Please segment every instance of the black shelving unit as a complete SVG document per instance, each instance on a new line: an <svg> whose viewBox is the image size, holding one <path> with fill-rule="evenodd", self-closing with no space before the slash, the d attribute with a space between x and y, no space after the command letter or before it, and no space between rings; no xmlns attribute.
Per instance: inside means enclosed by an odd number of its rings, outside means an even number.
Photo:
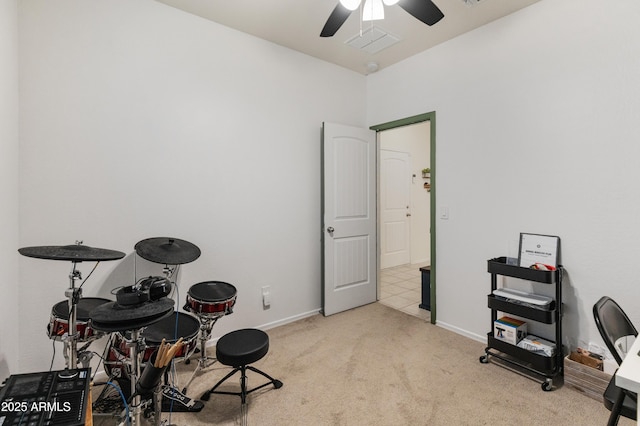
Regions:
<svg viewBox="0 0 640 426"><path fill-rule="evenodd" d="M494 357L502 361L501 365L513 367L515 371L523 371L537 377L542 377L542 390L547 391L553 390L553 378L563 373L564 349L562 343L562 283L563 269L561 265L554 271L545 271L509 265L505 256L488 260L488 271L491 275L491 292L488 296L488 306L491 310L491 330L487 335L487 346L484 354L480 358L480 363L488 363L490 357ZM497 312L502 312L515 315L533 321L548 324L554 324L554 338L543 337L556 344L555 356L544 356L498 339L494 338L494 324L497 319ZM498 275L521 279L543 284L555 286L555 299L546 309L538 309L515 303L494 296L493 291L497 289L497 279Z"/></svg>

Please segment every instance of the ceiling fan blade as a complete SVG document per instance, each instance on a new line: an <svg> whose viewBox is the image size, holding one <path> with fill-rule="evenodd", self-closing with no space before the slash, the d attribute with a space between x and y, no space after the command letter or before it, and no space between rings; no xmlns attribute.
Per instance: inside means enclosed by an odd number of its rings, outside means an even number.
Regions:
<svg viewBox="0 0 640 426"><path fill-rule="evenodd" d="M353 12L340 4L339 2L332 12L324 26L320 34L321 37L329 37L333 36L344 23L350 15Z"/></svg>
<svg viewBox="0 0 640 426"><path fill-rule="evenodd" d="M416 18L429 26L433 25L442 19L444 15L440 9L430 0L399 0L398 5L410 14Z"/></svg>

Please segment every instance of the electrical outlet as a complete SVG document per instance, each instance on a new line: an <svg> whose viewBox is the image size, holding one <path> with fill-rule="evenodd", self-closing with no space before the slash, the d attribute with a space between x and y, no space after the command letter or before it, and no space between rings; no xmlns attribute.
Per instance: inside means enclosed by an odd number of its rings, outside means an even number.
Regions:
<svg viewBox="0 0 640 426"><path fill-rule="evenodd" d="M270 308L271 302L271 287L269 286L263 286L261 290L262 291L262 295L263 309L266 309Z"/></svg>

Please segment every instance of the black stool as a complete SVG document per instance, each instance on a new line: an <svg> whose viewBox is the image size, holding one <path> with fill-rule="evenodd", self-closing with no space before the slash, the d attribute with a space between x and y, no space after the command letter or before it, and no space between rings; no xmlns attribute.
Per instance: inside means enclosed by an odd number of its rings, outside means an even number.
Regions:
<svg viewBox="0 0 640 426"><path fill-rule="evenodd" d="M225 334L219 339L216 346L216 355L217 361L225 365L234 367L234 369L217 383L208 391L204 393L200 399L204 401L208 401L211 393L234 395L240 396L244 407L247 394L272 384L276 390L284 384L279 380L273 378L267 374L248 364L261 360L268 353L269 345L269 336L264 332L257 329L242 329ZM241 388L240 392L216 391L219 386L238 371L241 371ZM246 380L246 369L256 372L270 380L268 382L247 391Z"/></svg>

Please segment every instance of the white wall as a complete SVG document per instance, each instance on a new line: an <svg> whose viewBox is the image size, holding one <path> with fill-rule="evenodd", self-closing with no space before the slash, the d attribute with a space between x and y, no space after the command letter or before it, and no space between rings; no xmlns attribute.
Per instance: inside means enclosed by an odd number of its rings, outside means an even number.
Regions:
<svg viewBox="0 0 640 426"><path fill-rule="evenodd" d="M637 118L640 107L640 26L640 3L632 0L605 2L598 0L546 0L367 77L368 123L372 125L436 110L437 207L449 207L450 220L437 220L437 323L484 341L491 321L486 299L490 284L486 259L507 254L521 232L552 234L562 238L562 259L567 271L563 288L565 308L564 343L573 345L581 341L601 343L590 309L599 297L606 294L618 300L636 322L640 325L640 287L637 271L640 207L638 193L640 145Z"/></svg>
<svg viewBox="0 0 640 426"><path fill-rule="evenodd" d="M18 225L18 77L18 19L17 0L0 1L0 192L2 199L0 206L0 268L3 277L0 281L0 350L0 382L18 368L18 303L20 290L17 265Z"/></svg>
<svg viewBox="0 0 640 426"><path fill-rule="evenodd" d="M20 160L21 246L64 245L79 239L89 246L123 251L129 255L121 261L103 262L83 288L84 296L107 297L115 286L132 284L136 268L139 276L161 274L161 266L138 260L132 254L136 242L149 237L172 236L192 242L202 250L201 258L181 267L179 303L182 307L188 288L199 281L219 280L231 282L239 292L234 313L215 324L214 337L242 327L265 327L314 313L320 308L320 137L322 120L361 126L365 125L365 77L352 72L182 12L152 0L85 1L81 0L24 0L20 2L21 116L21 156ZM44 330L53 304L63 300L71 265L64 262L20 257L20 282L23 306L29 306L29 320L21 321L21 369L48 369L52 351ZM272 286L271 309L262 310L260 287ZM85 277L93 264L79 265Z"/></svg>

